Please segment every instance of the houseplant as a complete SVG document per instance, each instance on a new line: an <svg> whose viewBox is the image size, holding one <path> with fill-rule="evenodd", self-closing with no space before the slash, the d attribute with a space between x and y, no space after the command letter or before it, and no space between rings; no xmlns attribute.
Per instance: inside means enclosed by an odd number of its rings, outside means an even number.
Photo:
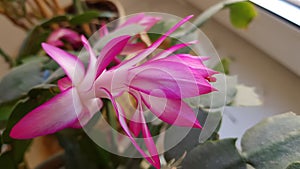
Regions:
<svg viewBox="0 0 300 169"><path fill-rule="evenodd" d="M185 168L192 168L198 166L209 168L246 168L247 163L257 168L284 168L297 166L299 138L299 117L290 113L278 116L263 122L247 132L243 138L242 145L243 150L241 154L234 145L235 139L219 140L217 134L219 121L221 113L212 110L231 103L236 91L224 93L213 82L221 82L212 68L225 74L228 70L222 66L226 64L226 60L210 68L203 64L207 58L195 57L189 54L197 55L196 50L186 47L195 43L190 41L195 39L182 40L181 37L192 37L196 27L179 27L191 17L171 23L165 21L158 16L139 14L125 19L125 23L114 22L110 24L99 23L102 28L89 40L91 44L80 34L89 35L86 24L90 24L91 20L86 18L98 19L99 14L95 15L88 11L83 14L79 12L78 16L59 16L52 18L32 29L33 35L37 34L34 30L47 29L37 33L43 34L50 28L59 26L58 30L48 32L41 49L41 40L30 36L25 45L32 41L36 43L29 45L39 48L21 55L16 61L6 57L12 66L17 65L14 69L1 80L1 88L5 93L2 98L8 99L1 102L1 108L4 115L2 141L4 149L0 157L1 166L8 168L27 167L23 160L23 155L30 144L30 140L22 140L48 134L54 134L64 151L38 166L38 168L52 168L64 166L66 168L113 168L122 167L129 168L152 167L144 164L144 161L132 157L143 157L157 168L161 168L154 137L150 137L150 133L154 136L173 127L164 123L152 121L146 124L147 117L151 116L150 112L140 113L145 107L165 122L175 125L199 128L208 118L217 119L213 124L213 130L199 143L198 138L208 130L204 127L201 133L199 129L183 130L186 136L165 152L159 152L160 157L164 156L168 163L161 167L168 168L173 168L181 165ZM253 7L249 2L231 1L225 1L207 10L195 20L195 25L199 26L215 13L225 7L230 8L233 24L239 27L245 27L255 15ZM109 152L103 146L102 142L91 136L93 132L95 127L105 128L100 138L106 140L110 147ZM216 101L206 104L206 100L211 101L212 95L203 95L212 92L213 88L217 88L216 94L221 100L221 105ZM175 139L166 133L165 146ZM121 151L130 153L125 157L115 156ZM106 132L104 121L109 125L111 130L117 132ZM202 99L197 98L182 100L199 94ZM261 134L267 131L273 131L277 133L267 135ZM221 88L236 88L220 83ZM175 128L174 132L182 132L182 128ZM122 110L129 110L133 108L128 115ZM79 10L81 4L74 1ZM280 163L274 163L274 159L280 159ZM126 95L117 99L120 93ZM134 147L125 140L133 142ZM269 155L276 152L276 157ZM139 144L137 140L141 140L143 144ZM84 128L74 130L69 128ZM19 81L23 82L20 88ZM287 153L291 156L283 156ZM81 50L82 45L86 47ZM174 32L173 36L168 35ZM157 32L158 27L161 32Z"/></svg>

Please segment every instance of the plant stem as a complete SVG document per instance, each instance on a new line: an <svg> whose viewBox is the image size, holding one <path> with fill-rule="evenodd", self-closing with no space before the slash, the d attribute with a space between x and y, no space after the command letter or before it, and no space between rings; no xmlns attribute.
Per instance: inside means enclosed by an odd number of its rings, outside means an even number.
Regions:
<svg viewBox="0 0 300 169"><path fill-rule="evenodd" d="M187 30L184 34L180 35L179 36L179 37L183 37L193 32L203 25L205 22L217 13L229 5L240 2L249 1L247 0L224 0L210 7L198 16L193 23L196 26Z"/></svg>
<svg viewBox="0 0 300 169"><path fill-rule="evenodd" d="M0 50L0 56L2 56L7 63L8 63L10 67L13 67L15 64L14 60L1 49Z"/></svg>
<svg viewBox="0 0 300 169"><path fill-rule="evenodd" d="M47 18L51 18L50 14L47 12L45 5L42 0L35 0L35 2L37 5L43 17Z"/></svg>

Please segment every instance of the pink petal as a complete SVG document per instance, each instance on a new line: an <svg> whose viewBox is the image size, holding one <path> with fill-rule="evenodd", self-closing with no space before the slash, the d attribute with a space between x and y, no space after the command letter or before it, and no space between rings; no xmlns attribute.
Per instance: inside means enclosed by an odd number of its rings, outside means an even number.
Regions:
<svg viewBox="0 0 300 169"><path fill-rule="evenodd" d="M81 42L80 35L76 32L70 29L62 28L61 28L51 33L47 40L47 43L54 45L59 45L56 47L62 46L64 45L62 41L60 40L65 40L71 44L71 45L75 47L79 47L81 44Z"/></svg>
<svg viewBox="0 0 300 169"><path fill-rule="evenodd" d="M120 54L123 49L126 45L128 41L131 37L127 35L123 35L125 36L120 36L109 41L103 48L100 53L100 55L97 62L98 62L97 77L98 77L114 58L119 54Z"/></svg>
<svg viewBox="0 0 300 169"><path fill-rule="evenodd" d="M21 139L28 139L44 135L51 134L68 127L77 120L77 112L81 112L82 106L77 92L75 88L69 88L33 110L23 117L11 130L10 135L12 138Z"/></svg>
<svg viewBox="0 0 300 169"><path fill-rule="evenodd" d="M134 16L127 19L126 20L124 23L117 27L120 28L121 28L127 25L133 24L137 24L140 20L142 20L145 15L144 13L140 13L135 15Z"/></svg>
<svg viewBox="0 0 300 169"><path fill-rule="evenodd" d="M98 98L91 98L93 99L84 100L84 108L82 112L81 112L77 118L78 118L74 123L69 126L69 127L74 128L81 128L85 126L92 118L102 107L103 106L103 102Z"/></svg>
<svg viewBox="0 0 300 169"><path fill-rule="evenodd" d="M129 127L133 134L134 134L137 138L142 129L142 123L139 121L141 121L140 116L139 114L141 113L137 111L138 112L135 112L131 118L130 122L129 123Z"/></svg>
<svg viewBox="0 0 300 169"><path fill-rule="evenodd" d="M59 47L63 47L64 45L63 41L59 40L55 40L57 41L47 41L47 43L53 46Z"/></svg>
<svg viewBox="0 0 300 169"><path fill-rule="evenodd" d="M144 93L159 97L164 97L176 99L187 98L209 93L215 90L208 82L205 78L199 75L192 69L186 65L182 63L178 62L172 62L161 60L156 60L151 62L147 62L137 67L133 68L128 71L128 86L131 88Z"/></svg>
<svg viewBox="0 0 300 169"><path fill-rule="evenodd" d="M104 22L100 25L102 26L99 30L99 34L100 38L104 37L105 35L109 34L108 28L107 27L105 23Z"/></svg>
<svg viewBox="0 0 300 169"><path fill-rule="evenodd" d="M79 83L83 78L85 73L84 65L80 60L79 58L58 48L48 44L44 43L42 43L42 46L46 53L54 60L60 65L67 75L75 85Z"/></svg>
<svg viewBox="0 0 300 169"><path fill-rule="evenodd" d="M62 91L63 91L71 87L72 87L72 83L70 79L67 77L65 77L57 81L58 86L61 92Z"/></svg>
<svg viewBox="0 0 300 169"><path fill-rule="evenodd" d="M190 15L179 22L175 25L168 31L155 42L153 44L143 51L136 56L126 61L125 61L118 65L118 67L130 67L138 63L144 59L150 54L155 51L164 40L172 33L178 28L184 24L186 22L192 17L194 16Z"/></svg>
<svg viewBox="0 0 300 169"><path fill-rule="evenodd" d="M142 100L140 95L136 96L138 99L137 98L139 112L138 115L139 115L139 119L141 123L142 130L143 136L145 143L146 146L153 160L156 164L159 164L160 162L156 146L154 142L151 134L149 130L143 114Z"/></svg>
<svg viewBox="0 0 300 169"><path fill-rule="evenodd" d="M202 76L200 77L208 78L208 77L218 73L218 72L208 68L203 64L203 60L204 60L208 57L195 56L187 54L176 54L178 55L173 55L169 57L165 58L161 60L175 63L178 62L182 63L189 67L196 77Z"/></svg>
<svg viewBox="0 0 300 169"><path fill-rule="evenodd" d="M88 41L83 35L82 38L82 42L87 51L88 51L89 55L89 65L87 71L83 80L81 84L80 85L80 90L83 91L88 91L93 85L94 81L96 77L97 61L96 57L93 50Z"/></svg>
<svg viewBox="0 0 300 169"><path fill-rule="evenodd" d="M174 99L160 98L144 94L142 94L142 98L145 104L150 110L153 113L159 118L163 121L170 124L179 126L188 127L202 128L198 121L194 112L188 105L181 100L179 99Z"/></svg>
<svg viewBox="0 0 300 169"><path fill-rule="evenodd" d="M147 155L140 147L133 137L127 124L124 116L125 112L124 114L122 107L117 103L113 97L109 92L109 91L103 88L102 89L107 95L111 101L114 108L116 112L117 116L119 120L119 122L124 131L131 141L132 143L145 159L158 169L160 169L160 161L155 157L159 154L155 154L154 157L152 156ZM154 148L156 149L156 147L151 147ZM149 144L148 142L147 144ZM150 153L150 150L149 151Z"/></svg>
<svg viewBox="0 0 300 169"><path fill-rule="evenodd" d="M146 48L147 47L144 43L138 42L140 43L131 44L127 44L123 50L122 49L121 55L127 55L137 53Z"/></svg>
<svg viewBox="0 0 300 169"><path fill-rule="evenodd" d="M134 15L134 16L127 19L123 24L118 27L119 28L121 28L128 25L133 24L139 24L145 27L145 31L147 31L159 21L161 20L161 18L152 16L148 16L143 13L141 13Z"/></svg>
<svg viewBox="0 0 300 169"><path fill-rule="evenodd" d="M179 44L177 44L161 52L152 58L151 60L155 60L164 58L170 55L174 52L180 49L194 44L198 42L199 41L191 41L191 42Z"/></svg>

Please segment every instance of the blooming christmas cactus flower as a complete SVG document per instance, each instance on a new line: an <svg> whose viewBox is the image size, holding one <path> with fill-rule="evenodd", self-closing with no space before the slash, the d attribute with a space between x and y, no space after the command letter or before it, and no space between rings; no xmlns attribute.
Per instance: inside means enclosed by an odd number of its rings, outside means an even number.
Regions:
<svg viewBox="0 0 300 169"><path fill-rule="evenodd" d="M74 48L78 48L82 45L80 35L76 32L70 29L64 28L59 28L50 34L46 41L47 43L57 47L62 47L64 46L64 42L62 41L64 40L70 43Z"/></svg>
<svg viewBox="0 0 300 169"><path fill-rule="evenodd" d="M179 44L159 53L149 60L144 61L146 57L153 53L168 36L192 17L190 15L178 23L151 45L132 58L124 61L108 70L105 69L111 61L124 49L131 37L126 35L118 37L112 40L101 50L100 54L97 59L87 40L82 36L82 41L90 56L89 64L86 71L83 64L77 57L62 50L45 43L42 45L44 49L64 70L67 76L58 81L58 86L62 92L26 115L15 125L11 131L10 136L14 138L25 139L53 133L62 129L70 127L77 128L85 125L102 106L101 98L105 98L110 99L117 115L120 125L133 144L142 155L156 168L160 168L160 164L159 155L146 122L144 115L144 108L146 107L156 116L163 121L173 125L189 127L201 128L194 112L182 99L197 96L211 92L215 90L210 84L209 81L216 72L207 68L202 62L207 58L202 58L186 54L171 54L175 51L196 42ZM115 100L124 93L128 93L135 98L137 105L136 111L131 118L128 126L126 114L122 106ZM148 151L148 154L139 146L134 137L141 133Z"/></svg>
<svg viewBox="0 0 300 169"><path fill-rule="evenodd" d="M216 72L207 68L202 62L205 58L201 58L187 54L168 55L179 49L194 43L194 42L176 45L158 54L151 59L141 64L139 63L143 60L150 54L174 31L192 17L189 16L178 23L149 47L131 59L122 62L118 65L109 70L104 72L95 82L98 97L107 97L111 100L117 114L120 124L134 145L143 156L156 168L160 168L160 163L157 150L146 123L143 113L143 104L154 114L163 121L173 125L189 127L202 128L193 111L182 99L197 96L211 92L215 90L210 84L209 80ZM131 94L137 100L137 110L132 117L128 127L125 113L116 98L125 92ZM146 155L134 139L133 135L137 136L141 131L150 156ZM105 92L102 95L101 91Z"/></svg>

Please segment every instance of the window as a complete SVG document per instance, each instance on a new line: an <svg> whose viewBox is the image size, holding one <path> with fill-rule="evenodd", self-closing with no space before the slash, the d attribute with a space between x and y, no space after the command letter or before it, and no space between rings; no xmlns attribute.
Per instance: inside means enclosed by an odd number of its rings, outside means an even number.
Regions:
<svg viewBox="0 0 300 169"><path fill-rule="evenodd" d="M300 7L300 0L285 0L288 2L298 7Z"/></svg>
<svg viewBox="0 0 300 169"><path fill-rule="evenodd" d="M273 13L285 19L298 26L300 26L300 0L249 0L261 7L268 10Z"/></svg>

